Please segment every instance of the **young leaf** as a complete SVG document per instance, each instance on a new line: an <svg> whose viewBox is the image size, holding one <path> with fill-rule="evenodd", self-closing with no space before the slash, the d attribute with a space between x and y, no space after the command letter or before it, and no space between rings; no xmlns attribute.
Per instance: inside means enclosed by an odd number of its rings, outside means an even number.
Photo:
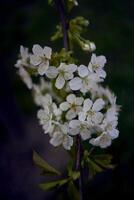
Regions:
<svg viewBox="0 0 134 200"><path fill-rule="evenodd" d="M41 158L37 152L33 151L33 160L36 165L40 168L43 169L43 174L48 175L60 175L61 173L53 167L47 163L44 159Z"/></svg>
<svg viewBox="0 0 134 200"><path fill-rule="evenodd" d="M88 161L89 167L90 168L92 169L93 175L94 175L99 172L102 172L103 170L100 166L96 164L93 160L89 159Z"/></svg>
<svg viewBox="0 0 134 200"><path fill-rule="evenodd" d="M63 179L61 180L53 181L45 183L39 184L39 186L41 189L46 191L51 190L57 187L63 186L65 184L70 180L68 179Z"/></svg>
<svg viewBox="0 0 134 200"><path fill-rule="evenodd" d="M95 155L94 157L94 161L104 168L111 169L113 169L115 166L111 164L111 159L112 161L113 156L109 154L103 154L101 155Z"/></svg>
<svg viewBox="0 0 134 200"><path fill-rule="evenodd" d="M72 180L70 183L69 181L68 190L69 199L72 200L80 200L80 196L78 191L76 187L73 182Z"/></svg>

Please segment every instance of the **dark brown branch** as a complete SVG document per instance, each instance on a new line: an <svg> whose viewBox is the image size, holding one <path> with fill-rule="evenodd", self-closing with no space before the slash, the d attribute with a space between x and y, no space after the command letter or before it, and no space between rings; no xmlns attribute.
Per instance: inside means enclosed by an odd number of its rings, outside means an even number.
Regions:
<svg viewBox="0 0 134 200"><path fill-rule="evenodd" d="M55 0L55 3L60 16L61 24L62 25L63 37L64 48L68 50L69 43L68 36L68 26L65 15L65 11L64 4L63 0Z"/></svg>
<svg viewBox="0 0 134 200"><path fill-rule="evenodd" d="M83 177L81 164L82 152L83 150L82 149L81 138L79 134L76 139L76 146L77 150L76 161L76 170L79 171L80 171L79 184L79 190L80 196L80 200L83 200L83 183L82 185L83 182L82 177Z"/></svg>

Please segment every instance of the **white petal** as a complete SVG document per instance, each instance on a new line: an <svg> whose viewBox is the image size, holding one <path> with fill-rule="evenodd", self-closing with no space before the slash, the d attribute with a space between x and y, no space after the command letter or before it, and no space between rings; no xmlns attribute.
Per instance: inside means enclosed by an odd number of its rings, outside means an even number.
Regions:
<svg viewBox="0 0 134 200"><path fill-rule="evenodd" d="M69 129L68 124L64 124L60 125L61 130L63 133L63 134L67 135L68 129L68 127Z"/></svg>
<svg viewBox="0 0 134 200"><path fill-rule="evenodd" d="M49 94L44 95L46 96L42 96L42 104L43 102L45 109L47 105L48 108L51 104L52 106L52 96Z"/></svg>
<svg viewBox="0 0 134 200"><path fill-rule="evenodd" d="M59 74L59 76L57 77L55 85L57 89L62 89L63 88L65 84L65 80L63 76Z"/></svg>
<svg viewBox="0 0 134 200"><path fill-rule="evenodd" d="M31 77L30 76L26 70L22 67L20 67L18 73L19 74L21 78L24 82L28 88L28 89L32 89L33 84L32 81Z"/></svg>
<svg viewBox="0 0 134 200"><path fill-rule="evenodd" d="M93 103L90 99L85 99L84 102L83 110L86 112L89 110L90 110L91 107Z"/></svg>
<svg viewBox="0 0 134 200"><path fill-rule="evenodd" d="M80 77L86 77L89 73L88 68L86 66L82 65L81 64L78 68L78 73Z"/></svg>
<svg viewBox="0 0 134 200"><path fill-rule="evenodd" d="M87 115L86 112L80 112L79 115L79 120L81 121L85 121Z"/></svg>
<svg viewBox="0 0 134 200"><path fill-rule="evenodd" d="M38 72L40 75L44 75L48 69L49 65L49 62L47 60L46 63L41 63L38 67Z"/></svg>
<svg viewBox="0 0 134 200"><path fill-rule="evenodd" d="M71 109L66 113L66 117L69 121L70 120L76 117L77 114L76 113L74 110L75 109Z"/></svg>
<svg viewBox="0 0 134 200"><path fill-rule="evenodd" d="M46 76L51 79L57 78L55 77L58 75L58 71L56 67L52 66L50 66L46 72Z"/></svg>
<svg viewBox="0 0 134 200"><path fill-rule="evenodd" d="M77 128L80 124L81 122L78 120L73 120L69 122L69 127L73 129Z"/></svg>
<svg viewBox="0 0 134 200"><path fill-rule="evenodd" d="M103 114L99 112L95 113L92 117L93 122L96 124L97 124L101 123L103 118Z"/></svg>
<svg viewBox="0 0 134 200"><path fill-rule="evenodd" d="M82 106L76 106L75 109L76 114L79 114L82 110Z"/></svg>
<svg viewBox="0 0 134 200"><path fill-rule="evenodd" d="M72 79L69 83L70 88L75 91L79 90L80 89L82 85L82 80L78 77L76 77Z"/></svg>
<svg viewBox="0 0 134 200"><path fill-rule="evenodd" d="M108 132L109 136L110 134L111 139L116 139L119 135L119 131L117 129L113 129L113 130Z"/></svg>
<svg viewBox="0 0 134 200"><path fill-rule="evenodd" d="M78 126L79 127L72 129L71 127L69 134L73 136L78 135L80 132L80 127Z"/></svg>
<svg viewBox="0 0 134 200"><path fill-rule="evenodd" d="M99 77L105 78L106 77L106 73L103 69L99 69L96 71Z"/></svg>
<svg viewBox="0 0 134 200"><path fill-rule="evenodd" d="M76 105L82 105L82 104L84 100L84 98L82 97L76 97Z"/></svg>
<svg viewBox="0 0 134 200"><path fill-rule="evenodd" d="M56 147L62 144L63 138L63 136L61 132L55 132L53 136L50 140L50 144L51 144Z"/></svg>
<svg viewBox="0 0 134 200"><path fill-rule="evenodd" d="M96 54L92 54L91 59L91 64L95 64L96 62Z"/></svg>
<svg viewBox="0 0 134 200"><path fill-rule="evenodd" d="M98 56L97 59L97 63L100 67L104 67L104 66L106 62L106 57L101 55L102 56Z"/></svg>
<svg viewBox="0 0 134 200"><path fill-rule="evenodd" d="M76 71L77 69L77 65L73 64L69 64L67 67L67 70L72 73Z"/></svg>
<svg viewBox="0 0 134 200"><path fill-rule="evenodd" d="M90 72L93 72L92 63L89 63L88 68Z"/></svg>
<svg viewBox="0 0 134 200"><path fill-rule="evenodd" d="M70 104L68 102L64 102L60 104L60 108L62 111L66 111L70 108Z"/></svg>
<svg viewBox="0 0 134 200"><path fill-rule="evenodd" d="M41 62L41 58L35 55L31 55L30 58L30 63L35 66L40 64Z"/></svg>
<svg viewBox="0 0 134 200"><path fill-rule="evenodd" d="M67 99L67 103L68 101L71 105L72 104L75 102L76 96L73 94L69 94L66 99Z"/></svg>
<svg viewBox="0 0 134 200"><path fill-rule="evenodd" d="M86 140L90 138L91 136L91 132L87 129L83 129L80 133L81 136L83 140Z"/></svg>
<svg viewBox="0 0 134 200"><path fill-rule="evenodd" d="M57 68L60 70L66 71L66 69L67 65L64 63L60 63L60 66Z"/></svg>
<svg viewBox="0 0 134 200"><path fill-rule="evenodd" d="M46 48L45 46L43 51L45 55L45 56L47 59L51 59L52 49L51 48L46 46Z"/></svg>
<svg viewBox="0 0 134 200"><path fill-rule="evenodd" d="M20 46L20 53L22 58L26 59L28 56L28 48L24 48L23 46Z"/></svg>
<svg viewBox="0 0 134 200"><path fill-rule="evenodd" d="M98 146L99 144L99 140L97 140L94 138L93 138L88 142L94 146Z"/></svg>
<svg viewBox="0 0 134 200"><path fill-rule="evenodd" d="M74 77L73 73L72 73L68 71L69 72L65 72L64 76L65 80L70 80Z"/></svg>
<svg viewBox="0 0 134 200"><path fill-rule="evenodd" d="M103 100L103 99L100 98L96 100L93 105L92 110L97 111L99 111L104 107L105 103Z"/></svg>
<svg viewBox="0 0 134 200"><path fill-rule="evenodd" d="M68 136L64 138L63 142L63 146L66 150L70 150L72 145L73 145L73 138L70 136Z"/></svg>
<svg viewBox="0 0 134 200"><path fill-rule="evenodd" d="M32 49L33 53L37 56L41 56L40 57L44 56L43 49L40 45L36 44L35 44Z"/></svg>

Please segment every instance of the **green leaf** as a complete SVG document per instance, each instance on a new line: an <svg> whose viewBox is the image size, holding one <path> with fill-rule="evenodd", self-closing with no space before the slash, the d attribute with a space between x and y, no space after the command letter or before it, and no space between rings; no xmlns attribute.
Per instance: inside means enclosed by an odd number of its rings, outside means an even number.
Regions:
<svg viewBox="0 0 134 200"><path fill-rule="evenodd" d="M101 155L95 155L94 157L94 161L100 165L101 166L108 169L112 169L116 166L111 164L111 159L112 161L113 156L109 154L103 154Z"/></svg>
<svg viewBox="0 0 134 200"><path fill-rule="evenodd" d="M51 190L57 187L60 187L66 184L69 180L70 179L63 179L61 180L53 181L45 183L39 184L39 186L41 189L46 191Z"/></svg>
<svg viewBox="0 0 134 200"><path fill-rule="evenodd" d="M69 181L68 190L69 200L80 200L80 196L78 191L76 187L73 182L72 180L70 183Z"/></svg>
<svg viewBox="0 0 134 200"><path fill-rule="evenodd" d="M89 167L93 174L94 175L97 173L101 172L104 170L92 160L90 159L88 159L88 161Z"/></svg>
<svg viewBox="0 0 134 200"><path fill-rule="evenodd" d="M33 151L33 160L36 165L40 168L43 169L43 174L48 175L60 175L61 173L53 167L47 163L44 159L41 158L37 152Z"/></svg>
<svg viewBox="0 0 134 200"><path fill-rule="evenodd" d="M59 67L57 66L59 66L61 62L63 62L67 64L76 63L76 61L72 56L73 52L72 54L72 51L68 51L65 49L63 47L59 53L57 52L53 53L52 56L51 60L50 65L55 66Z"/></svg>
<svg viewBox="0 0 134 200"><path fill-rule="evenodd" d="M73 170L72 175L73 180L77 180L80 176L80 172L78 171L74 171Z"/></svg>

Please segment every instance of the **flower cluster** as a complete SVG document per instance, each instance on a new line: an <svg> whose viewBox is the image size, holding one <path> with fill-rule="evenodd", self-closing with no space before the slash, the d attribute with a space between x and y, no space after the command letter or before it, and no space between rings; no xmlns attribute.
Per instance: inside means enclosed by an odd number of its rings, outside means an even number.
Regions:
<svg viewBox="0 0 134 200"><path fill-rule="evenodd" d="M117 127L118 121L119 106L116 105L116 97L108 88L104 89L101 85L107 75L104 69L106 62L105 56L97 56L92 53L91 59L88 65L77 65L73 63L68 64L61 61L59 66L53 66L51 63L53 53L51 47L45 47L43 48L37 44L32 47L32 53L28 53L28 49L21 46L20 51L20 57L15 66L18 68L18 72L22 79L29 89L31 89L36 104L40 107L38 111L37 116L45 134L49 134L51 144L56 147L62 145L66 150L70 150L73 144L75 137L79 134L83 140L88 140L90 144L104 148L110 146L113 139L117 138L119 134ZM39 78L39 82L34 82L32 77L36 75L36 79Z"/></svg>

